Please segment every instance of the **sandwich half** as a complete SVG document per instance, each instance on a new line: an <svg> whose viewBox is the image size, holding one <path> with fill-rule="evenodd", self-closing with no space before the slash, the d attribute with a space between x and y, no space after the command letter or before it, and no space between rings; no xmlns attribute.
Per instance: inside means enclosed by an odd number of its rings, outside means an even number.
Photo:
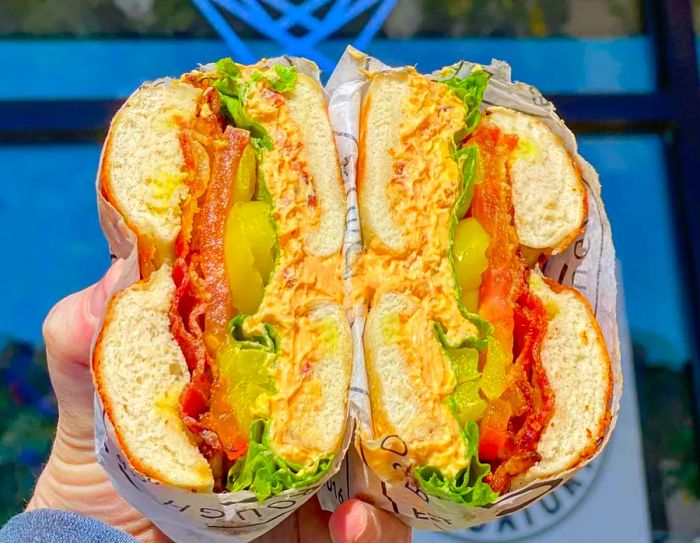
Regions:
<svg viewBox="0 0 700 543"><path fill-rule="evenodd" d="M141 473L166 484L199 492L251 490L261 501L286 489L306 486L321 479L338 453L345 430L352 351L349 327L343 307L342 257L345 205L339 164L322 87L308 72L316 67L299 59L295 64L242 66L227 58L180 77L145 84L131 96L114 118L105 145L99 180L101 194L119 211L137 238L141 280L112 298L93 352L95 385L123 452Z"/></svg>
<svg viewBox="0 0 700 543"><path fill-rule="evenodd" d="M490 75L479 68L463 79L447 68L438 81L409 68L372 73L362 107L358 172L358 195L364 247L357 264L354 295L369 308L363 337L371 405L372 433L358 441L364 461L385 481L401 481L409 474L426 493L469 506L487 505L517 486L571 469L595 453L609 425L612 388L611 364L599 325L583 295L542 276L535 264L566 249L583 230L587 212L585 188L573 158L560 140L539 118L501 107L480 108Z"/></svg>

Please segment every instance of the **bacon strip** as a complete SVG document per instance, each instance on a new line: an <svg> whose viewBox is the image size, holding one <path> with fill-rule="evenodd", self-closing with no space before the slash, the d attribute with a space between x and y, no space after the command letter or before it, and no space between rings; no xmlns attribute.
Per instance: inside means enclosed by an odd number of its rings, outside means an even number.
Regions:
<svg viewBox="0 0 700 543"><path fill-rule="evenodd" d="M486 254L490 265L481 277L479 314L492 323L495 337L505 352L512 352L514 362L508 373L509 384L503 394L493 402L497 408L488 410L481 424L502 428L506 435L495 460L491 460L493 471L488 480L494 491L501 493L509 488L512 477L525 472L540 459L536 451L542 433L550 419L554 408L554 396L541 361L541 347L547 328L547 313L540 300L530 292L526 280L527 268L520 252L519 241L513 220L514 215L507 161L517 145L517 137L502 133L497 127L481 126L468 141L478 146L484 170L483 181L476 185L471 212L489 234L489 246ZM493 442L486 445L493 448Z"/></svg>
<svg viewBox="0 0 700 543"><path fill-rule="evenodd" d="M514 417L508 422L509 438L505 448L505 460L496 466L489 482L494 490L500 493L508 490L512 477L525 472L541 459L536 451L541 436L553 413L554 407L554 396L541 361L541 348L547 329L547 313L540 299L526 289L517 300L514 311L515 325L514 333L515 341L514 350L515 362L510 374L511 384L502 397L509 401L513 408Z"/></svg>
<svg viewBox="0 0 700 543"><path fill-rule="evenodd" d="M189 181L190 197L183 207L181 231L176 243L176 256L172 277L177 288L170 309L171 330L183 353L191 373L191 380L180 396L180 410L183 421L194 434L200 437L200 450L214 464L221 465L223 452L231 461L246 452L248 437L229 422L225 431L218 432L213 428L209 417L211 390L216 377L214 354L206 347L205 334L223 338L232 315L232 307L224 258L224 244L225 222L231 203L235 176L239 160L249 140L249 132L229 126L222 132L218 119L211 107L202 107L193 130L182 130L181 147L185 153L188 169L196 173ZM211 169L203 167L202 162L211 163Z"/></svg>
<svg viewBox="0 0 700 543"><path fill-rule="evenodd" d="M197 227L193 235L193 245L199 249L201 271L206 282L207 292L209 296L206 313L206 332L218 336L224 336L227 326L233 316L231 299L224 259L224 238L226 217L232 202L233 188L239 160L250 138L247 131L228 126L223 135L225 147L215 151L214 156L212 176L204 198L202 208L196 218Z"/></svg>

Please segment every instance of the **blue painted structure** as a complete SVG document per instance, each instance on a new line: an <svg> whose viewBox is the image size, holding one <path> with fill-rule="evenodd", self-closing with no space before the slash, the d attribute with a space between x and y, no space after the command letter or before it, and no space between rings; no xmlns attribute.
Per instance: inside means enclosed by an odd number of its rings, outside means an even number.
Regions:
<svg viewBox="0 0 700 543"><path fill-rule="evenodd" d="M282 47L286 54L305 57L314 60L323 70L330 70L335 62L321 50L320 45L334 33L353 20L368 12L370 17L352 43L359 49L366 49L395 6L397 0L342 0L333 2L327 12L321 17L314 15L315 11L332 2L328 0L310 0L298 5L284 0L267 0L263 2L281 13L280 18L273 18L264 7L262 2L253 2L246 0L192 0L200 11L226 43L233 56L243 63L253 63L259 57L239 36L223 15L222 11L246 24ZM306 31L300 37L290 31L295 27Z"/></svg>
<svg viewBox="0 0 700 543"><path fill-rule="evenodd" d="M5 285L0 320L0 331L4 335L34 342L41 342L41 324L50 307L66 294L83 288L98 279L109 264L109 252L97 222L94 180L101 146L94 144L51 144L47 145L0 145L0 163L3 167L0 195L0 229L3 233L3 264L0 268L0 284Z"/></svg>
<svg viewBox="0 0 700 543"><path fill-rule="evenodd" d="M373 40L366 51L391 64L415 63L421 71L430 71L465 58L486 64L493 58L505 60L511 64L515 78L536 85L545 93L647 93L655 90L656 70L648 38L639 36L626 38L577 40L565 38L531 39L459 39ZM199 63L217 59L231 54L222 40L0 40L0 56L3 68L3 80L0 86L0 100L83 99L124 97L131 93L142 81L168 75L178 75L193 68ZM256 58L280 55L284 50L277 44L267 40L246 41L247 47ZM341 40L328 40L317 47L326 57L336 60L341 55L347 43Z"/></svg>

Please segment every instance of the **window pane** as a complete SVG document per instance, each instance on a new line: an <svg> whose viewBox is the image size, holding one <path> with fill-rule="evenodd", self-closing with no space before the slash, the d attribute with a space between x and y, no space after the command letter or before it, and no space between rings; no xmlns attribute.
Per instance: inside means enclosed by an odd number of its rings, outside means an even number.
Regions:
<svg viewBox="0 0 700 543"><path fill-rule="evenodd" d="M683 282L674 230L672 205L666 169L663 140L657 135L587 136L579 139L581 152L600 172L604 200L611 222L617 255L621 263L627 310L633 342L644 347L649 362L681 368L690 358L691 350Z"/></svg>
<svg viewBox="0 0 700 543"><path fill-rule="evenodd" d="M7 286L3 290L3 306L0 312L0 335L40 343L42 321L52 305L68 293L81 289L97 280L109 264L109 253L97 220L94 182L101 146L97 144L66 144L62 145L30 145L18 146L0 145L0 163L11 166L11 176L5 176L0 186L0 230L11 235L3 236L4 254L14 256L16 265L0 265L0 283Z"/></svg>

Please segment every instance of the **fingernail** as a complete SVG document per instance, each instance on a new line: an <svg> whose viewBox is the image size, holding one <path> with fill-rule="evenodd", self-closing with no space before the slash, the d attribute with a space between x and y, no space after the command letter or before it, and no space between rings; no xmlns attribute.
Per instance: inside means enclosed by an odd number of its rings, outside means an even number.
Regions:
<svg viewBox="0 0 700 543"><path fill-rule="evenodd" d="M352 512L356 517L354 522L355 526L354 538L350 540L354 543L368 543L376 541L377 532L376 527L376 519L372 511L369 506L363 503L359 503Z"/></svg>
<svg viewBox="0 0 700 543"><path fill-rule="evenodd" d="M355 543L368 543L373 540L373 527L372 516L367 505L358 502L349 515L348 523L350 530L348 541Z"/></svg>
<svg viewBox="0 0 700 543"><path fill-rule="evenodd" d="M91 316L95 318L100 318L104 309L105 304L109 295L111 294L115 284L121 274L124 262L123 260L116 260L100 281L93 286L89 295L88 304L88 310Z"/></svg>
<svg viewBox="0 0 700 543"><path fill-rule="evenodd" d="M330 535L333 543L358 543L366 540L367 535L368 518L368 514L362 503L357 500L349 500L341 505L332 515L329 524Z"/></svg>

